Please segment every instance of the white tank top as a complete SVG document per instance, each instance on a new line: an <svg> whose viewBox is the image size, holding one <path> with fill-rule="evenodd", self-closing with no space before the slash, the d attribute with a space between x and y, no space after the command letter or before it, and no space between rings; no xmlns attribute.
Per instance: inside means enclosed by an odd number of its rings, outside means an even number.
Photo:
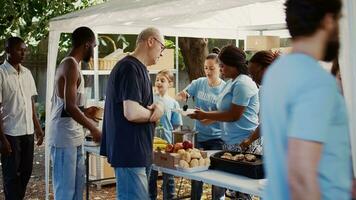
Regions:
<svg viewBox="0 0 356 200"><path fill-rule="evenodd" d="M84 132L83 127L70 116L70 114L65 111L64 104L64 99L60 98L57 93L57 83L55 83L54 91L51 100L52 105L51 110L50 122L49 139L48 138L49 145L57 147L75 147L83 144L84 140ZM61 63L68 59L73 59L75 62L77 67L80 74L80 83L77 89L77 94L76 103L80 109L84 109L85 100L84 87L84 80L83 75L81 71L77 62L74 57L65 57L61 62Z"/></svg>

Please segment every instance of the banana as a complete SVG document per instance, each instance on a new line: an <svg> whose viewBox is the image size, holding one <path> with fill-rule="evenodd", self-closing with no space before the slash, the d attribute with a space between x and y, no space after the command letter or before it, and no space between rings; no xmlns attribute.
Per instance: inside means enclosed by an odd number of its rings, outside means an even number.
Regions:
<svg viewBox="0 0 356 200"><path fill-rule="evenodd" d="M153 144L153 149L156 150L161 149L165 149L167 145L168 144L155 144L157 143Z"/></svg>
<svg viewBox="0 0 356 200"><path fill-rule="evenodd" d="M157 137L154 137L154 144L168 144L168 142L167 141Z"/></svg>

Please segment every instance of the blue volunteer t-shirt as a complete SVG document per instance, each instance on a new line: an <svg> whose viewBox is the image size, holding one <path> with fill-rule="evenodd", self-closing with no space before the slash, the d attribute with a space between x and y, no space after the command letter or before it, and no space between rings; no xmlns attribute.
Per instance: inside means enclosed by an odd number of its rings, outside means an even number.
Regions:
<svg viewBox="0 0 356 200"><path fill-rule="evenodd" d="M154 123L136 123L128 121L124 116L123 101L128 100L137 102L145 108L153 103L153 94L149 74L146 67L138 60L134 57L128 55L117 63L110 74L107 86L105 106L103 126L103 131L100 154L107 157L110 164L114 167L146 167L151 165L152 159L154 128Z"/></svg>
<svg viewBox="0 0 356 200"><path fill-rule="evenodd" d="M159 94L155 94L154 97L154 102L160 101L161 102L165 105L165 110L163 115L160 119L160 124L163 126L164 130L164 135L162 139L163 139L167 140L171 145L173 140L172 137L172 132L174 128L173 126L179 126L183 125L182 120L182 118L180 114L176 112L173 112L172 109L179 109L180 107L177 101L171 97L167 95L163 97L158 95Z"/></svg>
<svg viewBox="0 0 356 200"><path fill-rule="evenodd" d="M287 164L288 160L288 139L293 138L308 141L318 142L323 144L323 148L318 170L318 176L322 199L327 200L342 200L351 199L350 195L351 183L351 160L347 117L345 104L342 96L339 91L334 77L324 70L316 60L311 57L304 54L294 53L282 57L275 62L268 70L263 81L263 90L261 96L261 118L262 134L264 138L264 143L265 167L267 174L268 183L264 195L264 199L290 199L290 194L288 186L288 168Z"/></svg>
<svg viewBox="0 0 356 200"><path fill-rule="evenodd" d="M239 144L245 139L257 128L258 124L259 98L258 89L256 84L249 76L241 74L233 80L229 80L221 93L218 98L217 107L219 111L228 111L233 104L246 107L242 115L239 120L232 122L221 122L222 128L224 132L222 139L226 144Z"/></svg>
<svg viewBox="0 0 356 200"><path fill-rule="evenodd" d="M207 77L203 77L192 81L192 83L185 88L185 89L190 96L194 98L195 106L205 111L213 111L217 110L216 104L218 95L220 94L225 85L225 83L222 79L220 85L213 87L209 86ZM197 142L201 142L209 140L221 138L222 132L219 122L208 125L203 125L200 121L196 120L195 123L195 128L198 133L197 136Z"/></svg>

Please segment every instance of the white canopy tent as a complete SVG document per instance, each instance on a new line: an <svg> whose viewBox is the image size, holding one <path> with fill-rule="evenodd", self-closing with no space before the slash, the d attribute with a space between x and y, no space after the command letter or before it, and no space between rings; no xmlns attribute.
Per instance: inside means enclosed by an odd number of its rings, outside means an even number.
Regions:
<svg viewBox="0 0 356 200"><path fill-rule="evenodd" d="M161 30L164 35L187 37L224 38L236 39L238 35L238 27L246 27L258 25L284 24L284 17L281 1L261 0L225 0L221 1L207 0L196 0L192 1L186 0L138 0L134 1L130 0L113 0L106 3L102 4L80 11L52 19L49 30L57 32L71 32L79 25L86 25L92 28L98 33L105 33L138 34L144 27L153 26Z"/></svg>
<svg viewBox="0 0 356 200"><path fill-rule="evenodd" d="M71 32L76 28L80 26L88 26L97 34L137 34L146 27L153 26L159 29L164 36L189 37L216 38L233 39L244 39L248 35L274 35L282 37L289 37L288 31L285 28L285 17L283 4L283 0L112 0L105 3L55 18L50 21L50 26L48 56L46 102L46 127L49 128L48 118L50 111L51 104L50 100L53 93L54 79L60 34L67 32ZM46 145L46 199L48 199L49 155ZM352 99L352 95L356 97L356 92L350 92L355 89L356 85L348 81L347 86L346 97ZM94 58L94 68L98 70L98 50L96 47ZM356 110L356 101L348 101L348 105ZM352 116L351 121L356 123L356 116ZM353 0L348 0L352 6L355 6ZM356 66L356 60L348 62ZM353 132L356 133L356 128L353 128ZM346 53L350 50L344 48ZM343 75L347 72L342 70Z"/></svg>

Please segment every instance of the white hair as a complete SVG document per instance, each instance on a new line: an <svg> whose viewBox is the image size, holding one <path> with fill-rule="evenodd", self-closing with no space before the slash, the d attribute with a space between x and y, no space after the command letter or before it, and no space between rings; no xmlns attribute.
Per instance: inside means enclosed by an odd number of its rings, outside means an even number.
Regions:
<svg viewBox="0 0 356 200"><path fill-rule="evenodd" d="M161 37L160 31L156 28L152 27L149 27L141 31L137 38L136 43L137 46L138 44L139 43L143 41L146 41L148 38L153 36L154 37Z"/></svg>

